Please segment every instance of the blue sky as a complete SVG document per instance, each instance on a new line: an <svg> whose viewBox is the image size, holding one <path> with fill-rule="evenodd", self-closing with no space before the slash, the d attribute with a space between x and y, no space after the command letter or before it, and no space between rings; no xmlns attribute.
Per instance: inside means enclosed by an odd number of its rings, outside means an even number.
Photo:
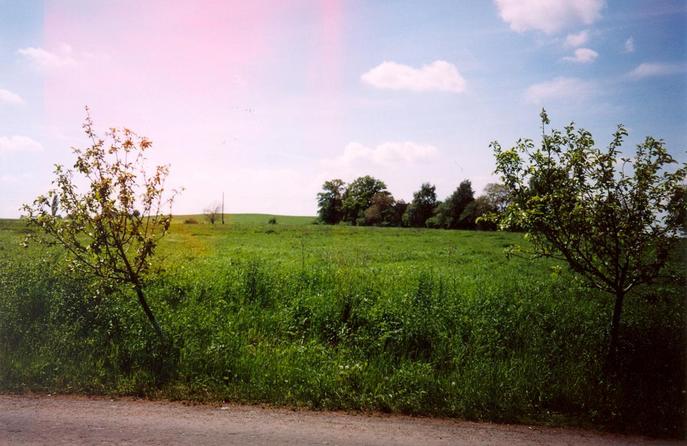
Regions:
<svg viewBox="0 0 687 446"><path fill-rule="evenodd" d="M314 215L316 211L315 196L324 180L337 177L348 181L369 173L385 181L396 197L408 200L423 181L434 182L442 199L464 179L471 179L477 191L495 179L490 140L509 147L518 138L539 135L539 109L546 107L556 127L573 121L593 132L598 144L605 146L618 122L629 127L628 152L647 135L663 138L676 158L687 162L687 1L520 0L472 1L296 1L220 2L160 1L0 1L0 186L0 217L16 217L20 206L49 188L53 163L70 163L70 146L85 144L81 129L85 104L90 106L97 127L126 126L154 140L150 163L171 163L170 186L186 188L176 204L175 213L197 213L225 192L227 211Z"/></svg>

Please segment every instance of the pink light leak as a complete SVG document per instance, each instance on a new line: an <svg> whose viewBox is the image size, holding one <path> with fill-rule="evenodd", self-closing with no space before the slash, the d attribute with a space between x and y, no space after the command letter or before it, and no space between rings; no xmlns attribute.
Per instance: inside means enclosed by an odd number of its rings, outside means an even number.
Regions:
<svg viewBox="0 0 687 446"><path fill-rule="evenodd" d="M46 0L43 48L53 52L65 51L65 44L70 45L69 55L75 62L74 66L53 72L46 76L45 93L45 109L49 121L74 125L83 117L83 105L89 104L102 122L115 123L141 119L147 123L155 115L161 117L184 110L192 115L203 112L211 112L220 105L226 107L238 100L239 93L248 90L259 76L260 63L271 55L270 34L274 19L278 16L280 2L225 1L129 0L105 2ZM80 114L74 122L74 113Z"/></svg>
<svg viewBox="0 0 687 446"><path fill-rule="evenodd" d="M319 62L322 66L320 87L328 92L341 90L342 72L344 55L343 52L343 26L344 16L342 0L324 0L321 4L319 25L320 39L320 53Z"/></svg>
<svg viewBox="0 0 687 446"><path fill-rule="evenodd" d="M341 144L344 119L344 5L342 0L327 0L307 2L280 0L193 1L189 0L45 0L43 49L67 60L45 70L44 103L46 126L55 130L58 149L65 153L69 145L83 145L81 129L85 105L89 105L97 129L126 126L152 139L157 149L149 154L152 162L171 164L175 183L187 188L179 202L180 209L194 213L210 191L228 190L227 202L244 211L256 201L255 196L243 196L248 191L277 201L289 203L289 194L296 196L298 190L311 187L307 175L296 181L297 169L316 169L317 158L301 156L332 144ZM274 188L266 178L276 182L285 177L286 171L294 189L274 198ZM243 178L240 187L232 186L232 178Z"/></svg>

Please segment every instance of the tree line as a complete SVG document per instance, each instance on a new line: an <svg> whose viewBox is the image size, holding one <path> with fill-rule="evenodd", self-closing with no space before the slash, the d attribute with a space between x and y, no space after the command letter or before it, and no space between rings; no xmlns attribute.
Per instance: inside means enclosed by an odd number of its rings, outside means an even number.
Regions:
<svg viewBox="0 0 687 446"><path fill-rule="evenodd" d="M483 217L498 215L503 212L508 204L508 190L503 184L491 183L484 188L484 193L476 197L470 179L463 180L452 194L441 201L437 199L436 187L429 183L423 183L413 195L412 201L408 203L402 199L396 200L384 182L371 176L367 175L359 177L348 184L339 178L326 181L317 195L319 221L325 224L338 224L343 222L351 225L364 226L426 227L431 228L496 230L495 219Z"/></svg>

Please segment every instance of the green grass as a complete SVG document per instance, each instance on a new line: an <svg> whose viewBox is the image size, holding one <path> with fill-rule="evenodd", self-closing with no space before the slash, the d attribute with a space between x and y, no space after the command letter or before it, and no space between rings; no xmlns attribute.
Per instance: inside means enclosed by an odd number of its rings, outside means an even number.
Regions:
<svg viewBox="0 0 687 446"><path fill-rule="evenodd" d="M522 243L522 235L507 233L312 225L313 218L276 216L277 224L267 224L271 215L231 215L224 224L183 223L189 216L177 216L159 251L163 270L145 287L152 306L175 347L165 352L158 343L129 289L103 291L85 277L67 273L59 248L19 248L25 229L20 221L0 220L0 388L7 391L36 390L141 395L172 398L256 402L327 409L360 409L493 420L595 425L662 435L683 435L685 377L684 289L681 283L667 282L640 289L628 299L622 330L620 373L608 378L602 373L611 309L610 297L589 289L568 272L555 274L552 261L506 260L503 251L510 243ZM684 271L684 259L674 259L673 267Z"/></svg>

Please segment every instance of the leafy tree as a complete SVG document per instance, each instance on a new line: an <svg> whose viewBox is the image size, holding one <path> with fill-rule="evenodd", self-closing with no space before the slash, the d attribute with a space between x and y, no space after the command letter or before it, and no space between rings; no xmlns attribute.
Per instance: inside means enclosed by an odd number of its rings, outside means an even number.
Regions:
<svg viewBox="0 0 687 446"><path fill-rule="evenodd" d="M217 202L211 204L205 209L204 209L203 213L206 219L209 223L213 225L220 220L221 212L221 204Z"/></svg>
<svg viewBox="0 0 687 446"><path fill-rule="evenodd" d="M433 216L437 204L436 191L436 187L428 183L423 183L418 191L414 193L413 198L407 209L409 226L418 227L425 227L426 221Z"/></svg>
<svg viewBox="0 0 687 446"><path fill-rule="evenodd" d="M489 206L493 208L495 212L499 213L505 210L509 203L509 190L504 184L498 183L489 183L484 187L483 196L489 204Z"/></svg>
<svg viewBox="0 0 687 446"><path fill-rule="evenodd" d="M464 213L466 209L474 200L474 192L470 180L463 180L456 190L446 199L438 209L437 221L440 226L452 229L470 229L473 225L474 221L470 220L472 213Z"/></svg>
<svg viewBox="0 0 687 446"><path fill-rule="evenodd" d="M392 225L394 220L396 211L395 206L395 198L387 191L377 192L372 198L372 205L364 211L365 220L365 224L370 225L378 225L387 226Z"/></svg>
<svg viewBox="0 0 687 446"><path fill-rule="evenodd" d="M497 213L497 208L487 195L481 195L468 204L464 211L462 212L460 217L461 223L471 228L474 228L480 230L495 230L497 226L493 219L485 218L484 217Z"/></svg>
<svg viewBox="0 0 687 446"><path fill-rule="evenodd" d="M386 186L384 182L367 175L356 179L350 183L343 196L343 205L344 219L354 224L359 224L364 223L364 211L372 205L372 199L374 195L380 192L386 191Z"/></svg>
<svg viewBox="0 0 687 446"><path fill-rule="evenodd" d="M391 223L392 226L403 226L404 222L403 218L405 214L408 207L408 203L407 203L402 199L397 200L394 206L394 212L392 216Z"/></svg>
<svg viewBox="0 0 687 446"><path fill-rule="evenodd" d="M41 228L49 237L43 241L57 243L67 250L71 269L81 274L89 274L101 280L108 286L127 285L132 287L146 316L160 338L165 337L145 297L144 286L151 272L151 261L159 240L167 233L171 220L171 207L176 191L166 195L164 186L169 166L158 166L152 170L145 170L144 154L152 145L151 141L127 129L111 129L106 133L107 141L96 136L91 119L87 116L83 128L92 144L85 149L72 148L76 158L73 171L56 164L55 171L54 189L36 198L35 202L23 206L30 224ZM63 218L57 218L50 205L57 202L54 197L59 197L59 205ZM76 185L83 183L87 186L81 192Z"/></svg>
<svg viewBox="0 0 687 446"><path fill-rule="evenodd" d="M637 148L633 158L622 156L621 147L627 132L622 125L618 126L608 147L604 150L597 148L591 134L584 129L576 129L572 123L561 130L545 131L550 122L546 112L541 112L543 142L537 149L531 139L520 139L512 149L504 150L496 141L491 144L496 156L496 172L500 174L509 192L511 201L501 221L504 226L518 225L527 231L535 254L562 259L592 286L613 295L615 299L610 331L609 364L614 362L623 305L626 295L638 285L652 282L659 277L671 251L675 248L684 219L687 202L684 183L687 176L687 165L679 165L668 152L663 141L648 136Z"/></svg>
<svg viewBox="0 0 687 446"><path fill-rule="evenodd" d="M337 224L343 219L343 196L345 188L345 183L339 179L334 179L325 182L323 185L323 191L317 194L318 208L318 217L320 221L329 224Z"/></svg>

